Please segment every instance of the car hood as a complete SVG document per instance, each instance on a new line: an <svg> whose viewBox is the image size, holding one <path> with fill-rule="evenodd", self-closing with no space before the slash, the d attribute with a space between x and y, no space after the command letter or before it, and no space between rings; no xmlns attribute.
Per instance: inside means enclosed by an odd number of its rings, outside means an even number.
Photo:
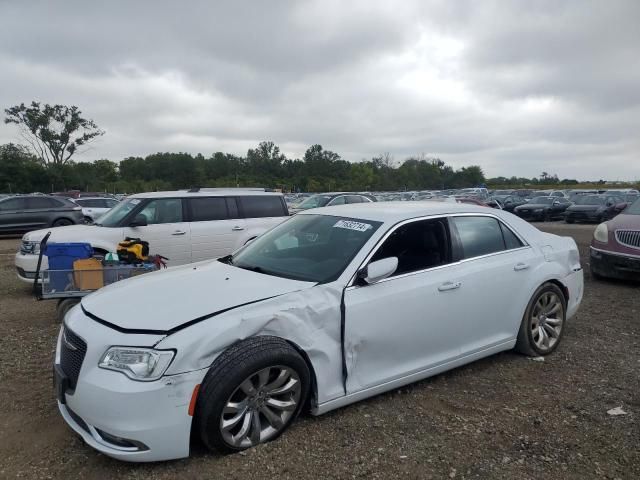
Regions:
<svg viewBox="0 0 640 480"><path fill-rule="evenodd" d="M608 222L608 224L611 230L622 229L636 230L640 230L640 215L626 214L623 212Z"/></svg>
<svg viewBox="0 0 640 480"><path fill-rule="evenodd" d="M533 204L528 203L520 205L515 208L519 210L528 209L532 209L549 208L550 206L551 205L543 204Z"/></svg>
<svg viewBox="0 0 640 480"><path fill-rule="evenodd" d="M27 233L23 236L23 240L30 241L41 241L48 232L51 232L51 236L48 241L51 242L79 242L86 238L90 238L90 233L98 228L107 228L91 225L69 225L71 226L55 227L45 229L35 230Z"/></svg>
<svg viewBox="0 0 640 480"><path fill-rule="evenodd" d="M82 309L96 320L124 330L147 331L165 333L235 308L288 293L312 287L315 283L288 279L253 272L215 261L206 261L147 274L112 284L82 299Z"/></svg>
<svg viewBox="0 0 640 480"><path fill-rule="evenodd" d="M604 206L600 205L573 205L569 207L568 206L567 211L582 212L595 211Z"/></svg>

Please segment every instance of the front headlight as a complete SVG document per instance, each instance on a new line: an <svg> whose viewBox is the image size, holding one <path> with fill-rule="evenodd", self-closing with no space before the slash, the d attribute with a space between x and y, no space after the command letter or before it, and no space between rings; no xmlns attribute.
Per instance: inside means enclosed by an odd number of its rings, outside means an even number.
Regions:
<svg viewBox="0 0 640 480"><path fill-rule="evenodd" d="M23 240L20 247L20 252L24 254L32 254L39 255L40 251L40 242L34 241Z"/></svg>
<svg viewBox="0 0 640 480"><path fill-rule="evenodd" d="M602 243L608 243L608 228L606 224L607 223L600 223L602 224L598 225L594 232L594 239Z"/></svg>
<svg viewBox="0 0 640 480"><path fill-rule="evenodd" d="M157 350L148 348L128 347L111 347L105 353L101 359L98 366L102 368L117 371L123 373L133 380L146 381L151 381L156 380L162 376L170 364L175 354L175 351L169 350Z"/></svg>

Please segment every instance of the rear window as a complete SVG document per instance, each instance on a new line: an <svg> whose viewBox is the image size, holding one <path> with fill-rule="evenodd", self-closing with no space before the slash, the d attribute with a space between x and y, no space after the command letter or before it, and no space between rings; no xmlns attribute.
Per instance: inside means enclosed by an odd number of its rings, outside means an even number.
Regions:
<svg viewBox="0 0 640 480"><path fill-rule="evenodd" d="M201 197L190 199L192 221L196 222L203 221L224 220L229 218L227 206L227 202L225 197Z"/></svg>
<svg viewBox="0 0 640 480"><path fill-rule="evenodd" d="M284 205L280 196L263 196L257 195L255 196L247 196L239 198L244 216L246 218L277 217L287 216Z"/></svg>

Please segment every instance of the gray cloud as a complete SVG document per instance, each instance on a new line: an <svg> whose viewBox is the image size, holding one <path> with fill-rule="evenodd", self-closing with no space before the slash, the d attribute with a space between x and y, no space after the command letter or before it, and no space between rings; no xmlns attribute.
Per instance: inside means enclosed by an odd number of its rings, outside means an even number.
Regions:
<svg viewBox="0 0 640 480"><path fill-rule="evenodd" d="M274 140L288 156L301 156L309 144L320 143L354 162L388 150L398 159L420 153L435 155L456 166L479 163L489 175L538 175L542 170L573 178L640 178L638 127L640 116L640 68L636 60L640 51L640 3L635 1L459 2L316 1L230 2L0 2L0 59L3 74L0 102L3 108L36 99L51 103L76 104L108 133L79 159L113 158L170 150L209 153L219 150L241 153L265 139ZM0 142L17 141L15 127L1 125Z"/></svg>

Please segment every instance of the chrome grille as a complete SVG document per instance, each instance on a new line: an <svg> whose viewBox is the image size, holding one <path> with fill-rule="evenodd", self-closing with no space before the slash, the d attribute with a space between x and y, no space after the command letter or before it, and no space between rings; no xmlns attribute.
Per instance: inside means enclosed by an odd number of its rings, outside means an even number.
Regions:
<svg viewBox="0 0 640 480"><path fill-rule="evenodd" d="M640 248L640 231L628 230L616 230L615 234L617 242L623 245L634 248Z"/></svg>
<svg viewBox="0 0 640 480"><path fill-rule="evenodd" d="M81 367L86 353L87 347L86 343L78 336L68 328L64 327L61 345L60 366L68 378L70 388L74 390L78 379Z"/></svg>

